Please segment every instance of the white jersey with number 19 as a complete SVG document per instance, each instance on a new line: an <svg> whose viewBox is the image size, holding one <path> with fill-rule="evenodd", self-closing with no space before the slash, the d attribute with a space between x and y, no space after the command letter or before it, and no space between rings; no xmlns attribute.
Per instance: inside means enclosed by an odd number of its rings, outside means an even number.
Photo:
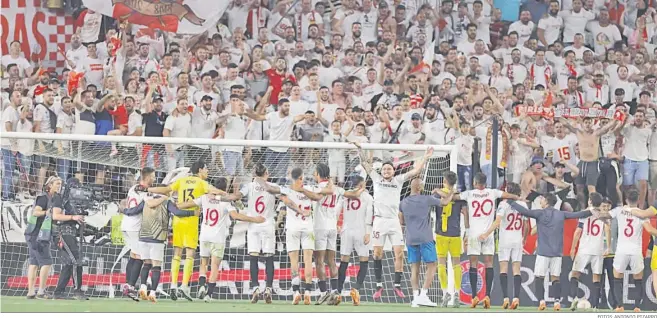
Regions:
<svg viewBox="0 0 657 318"><path fill-rule="evenodd" d="M199 241L204 242L218 243L225 244L231 222L230 217L230 212L236 210L231 203L219 201L220 197L218 196L206 194L201 197L194 200L195 204L201 208L203 217L199 239Z"/></svg>
<svg viewBox="0 0 657 318"><path fill-rule="evenodd" d="M618 220L618 234L616 254L631 255L642 255L642 235L643 229L642 224L642 220L631 214L631 212L625 211L623 207L618 207L610 210L610 215Z"/></svg>
<svg viewBox="0 0 657 318"><path fill-rule="evenodd" d="M247 216L254 217L260 216L265 218L265 222L259 224L257 223L249 223L249 230L273 227L275 218L275 196L266 191L267 190L258 183L254 181L242 186L240 190L242 197L248 197L248 201ZM268 183L269 185L274 186L274 184Z"/></svg>
<svg viewBox="0 0 657 318"><path fill-rule="evenodd" d="M477 238L487 230L494 221L495 216L494 212L496 208L496 200L502 197L503 192L499 190L486 188L481 190L475 189L462 192L459 196L461 200L467 201L469 221L469 238Z"/></svg>

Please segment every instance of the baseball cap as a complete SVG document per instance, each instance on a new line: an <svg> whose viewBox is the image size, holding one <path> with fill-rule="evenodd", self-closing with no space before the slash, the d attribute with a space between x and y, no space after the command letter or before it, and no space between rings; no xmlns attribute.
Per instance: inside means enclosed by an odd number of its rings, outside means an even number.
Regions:
<svg viewBox="0 0 657 318"><path fill-rule="evenodd" d="M417 113L413 113L411 117L411 120L420 120L422 119L421 115Z"/></svg>
<svg viewBox="0 0 657 318"><path fill-rule="evenodd" d="M209 101L207 100L211 101L214 100L212 99L214 98L209 95L204 95L201 99L201 101Z"/></svg>
<svg viewBox="0 0 657 318"><path fill-rule="evenodd" d="M536 164L541 164L543 168L544 166L545 168L545 164L543 158L539 157L533 157L531 162L531 166L534 166Z"/></svg>

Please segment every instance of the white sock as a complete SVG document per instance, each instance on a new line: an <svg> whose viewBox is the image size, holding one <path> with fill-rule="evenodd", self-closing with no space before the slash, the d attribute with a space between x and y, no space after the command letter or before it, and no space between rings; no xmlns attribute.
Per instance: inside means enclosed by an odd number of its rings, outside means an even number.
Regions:
<svg viewBox="0 0 657 318"><path fill-rule="evenodd" d="M422 296L426 296L428 291L427 289L421 289L420 295Z"/></svg>
<svg viewBox="0 0 657 318"><path fill-rule="evenodd" d="M416 297L420 295L419 291L417 290L413 290L413 296Z"/></svg>

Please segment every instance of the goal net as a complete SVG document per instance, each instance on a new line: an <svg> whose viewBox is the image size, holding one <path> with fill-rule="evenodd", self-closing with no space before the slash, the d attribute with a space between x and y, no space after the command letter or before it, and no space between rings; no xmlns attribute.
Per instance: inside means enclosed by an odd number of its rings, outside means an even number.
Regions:
<svg viewBox="0 0 657 318"><path fill-rule="evenodd" d="M1 254L1 295L24 296L27 292L28 251L24 236L27 220L31 212L35 195L39 194L45 179L51 175L57 175L65 180L76 178L94 194L89 199L84 233L81 237L81 255L84 260L83 290L91 297L122 297L120 287L125 281L125 273L129 252L124 246L120 227L122 216L119 212L119 201L125 198L129 188L137 182L139 169L150 166L156 170L159 183L163 182L168 172L177 168L188 167L197 160L203 159L210 169L209 182L218 177L227 177L231 185L229 192L238 191L239 185L251 181L255 164L261 163L268 167L274 182L285 185L287 172L296 166L305 169L306 184L314 184L312 177L316 163L328 163L336 185L350 188L350 176L357 175L366 176L360 164L355 146L345 143L309 142L283 142L273 141L136 137L15 133L4 133L2 151L4 167L2 171ZM248 299L251 290L249 274L249 259L246 249L247 223L233 222L226 244L226 249L217 284L219 299ZM397 174L410 171L415 160L421 157L429 145L372 144L362 144L363 151L374 163L374 168L378 169L384 161L394 162ZM290 264L285 247L285 222L279 219L276 225L276 240L274 300L291 300L292 293ZM447 171L456 171L456 146L435 146L433 155L428 161L419 177L424 181L426 193L442 185L442 174ZM388 241L383 262L384 293L379 301L386 303L409 303L411 298L409 265L405 264L402 285L406 298L398 298L393 291L394 271L393 255ZM49 293L54 290L61 267L56 243L52 245L53 264L47 284ZM170 279L169 272L173 249L168 243L159 290L169 290ZM370 268L360 299L370 302L376 289L374 271ZM348 271L343 293L347 297L358 271L357 256L353 255ZM196 293L200 261L197 257L191 282L192 294ZM19 149L33 149L32 152L13 152L6 139L19 144ZM405 182L402 192L402 199L410 194L410 183ZM264 287L264 264L260 264L260 284ZM429 295L435 295L439 286L437 276ZM368 189L372 194L371 181L368 177Z"/></svg>

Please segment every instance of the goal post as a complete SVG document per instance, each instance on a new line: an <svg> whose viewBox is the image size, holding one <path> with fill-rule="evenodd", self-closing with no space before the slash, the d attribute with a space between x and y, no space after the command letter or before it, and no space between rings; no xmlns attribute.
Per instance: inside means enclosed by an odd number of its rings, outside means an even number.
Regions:
<svg viewBox="0 0 657 318"><path fill-rule="evenodd" d="M276 182L285 183L285 173L294 167L303 167L307 183L312 185L312 174L317 163L327 163L332 169L343 170L343 175L336 173L336 184L343 185L351 175L365 175L359 166L355 146L349 143L144 137L25 133L2 133L3 164L10 169L2 168L3 192L9 188L11 199L2 201L1 238L1 294L14 296L25 295L27 290L28 253L23 233L43 176L56 174L65 179L73 177L81 178L85 185L95 190L95 197L92 201L81 251L87 265L84 269L83 288L90 297L120 297L120 286L126 280L124 275L129 255L123 244L123 238L120 227L119 201L125 198L129 188L136 183L140 169L147 166L155 169L159 175L158 183L174 168L189 167L195 161L203 158L210 169L209 180L225 176L234 186L229 191L236 191L239 185L252 180L254 164L261 163L278 173ZM361 148L375 160L374 169L380 168L382 162L389 161L396 167L396 174L408 171L430 146L435 150L419 177L424 181L426 193L442 185L442 176L445 171L457 172L457 147L453 145L436 146L417 144L410 145L362 143ZM249 258L246 251L246 237L247 223L233 222L226 245L226 250L217 285L219 299L247 299L251 288L249 280ZM275 261L274 300L291 300L291 274L284 242L285 228L278 223ZM392 290L394 267L391 249L387 245L383 265L385 292L379 301L389 303L410 303L410 267L405 265L402 286L408 297L399 299ZM160 288L168 290L170 265L173 249L168 243ZM60 269L59 254L54 243L52 252L54 264L47 284L52 292ZM364 283L363 301L369 301L376 288L372 269ZM344 292L346 296L358 270L358 262L352 262L348 270ZM197 257L191 292L195 295L199 261ZM411 194L408 181L402 188L402 198ZM10 145L4 146L6 139L17 145L19 152L14 153ZM260 264L260 283L264 285L264 264ZM437 277L430 294L435 295L438 285ZM111 150L113 145L119 151L115 154ZM371 181L368 179L368 189L371 193Z"/></svg>

